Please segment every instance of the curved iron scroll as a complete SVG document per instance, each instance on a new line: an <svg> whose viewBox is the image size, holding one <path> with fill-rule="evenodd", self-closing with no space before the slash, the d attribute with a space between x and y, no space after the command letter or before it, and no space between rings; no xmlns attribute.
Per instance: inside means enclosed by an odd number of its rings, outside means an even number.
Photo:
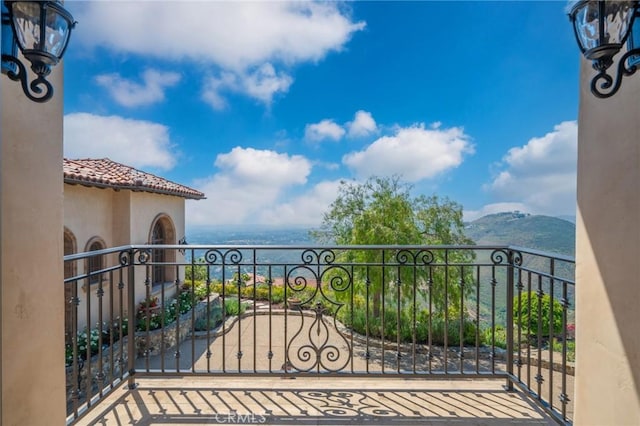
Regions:
<svg viewBox="0 0 640 426"><path fill-rule="evenodd" d="M26 69L22 62L12 56L2 54L2 62L9 62L17 66L18 72L8 71L6 75L13 81L19 81L22 87L24 94L32 101L39 103L44 103L51 99L53 95L53 88L50 82L45 79L46 75L39 75L30 83L27 82L28 74Z"/></svg>
<svg viewBox="0 0 640 426"><path fill-rule="evenodd" d="M289 366L294 370L302 372L339 372L348 366L352 357L352 349L349 340L338 330L336 316L346 303L340 302L341 295L348 296L352 286L352 277L348 270L343 267L329 264L326 269L321 270L319 263L316 270L309 265L315 255L317 260L331 260L335 258L329 250L320 254L309 251L306 258L309 262L304 265L297 266L287 273L286 280L287 292L289 297L305 294L294 308L288 308L287 323L294 331L291 338L287 338L286 351ZM327 285L336 297L331 299L322 287L323 277L327 277ZM313 302L313 308L303 310L302 306L307 306ZM312 287L314 291L304 291Z"/></svg>
<svg viewBox="0 0 640 426"><path fill-rule="evenodd" d="M490 256L491 260L494 265L505 265L509 264L515 266L522 266L522 253L518 251L513 250L501 249L497 249L492 252Z"/></svg>
<svg viewBox="0 0 640 426"><path fill-rule="evenodd" d="M634 49L626 52L619 60L617 64L617 68L613 76L607 73L612 61L594 61L593 68L598 72L591 81L590 90L597 98L608 98L614 95L619 89L621 85L623 77L630 76L637 71L637 65L628 65L628 59L633 56L640 56L640 49Z"/></svg>
<svg viewBox="0 0 640 426"><path fill-rule="evenodd" d="M351 345L345 336L336 329L335 316L327 318L328 310L318 301L311 311L313 319L309 325L309 317L299 309L297 315L290 315L291 317L300 319L300 324L294 335L287 343L287 358L290 366L295 370L303 372L315 371L320 372L337 372L346 368L352 357Z"/></svg>
<svg viewBox="0 0 640 426"><path fill-rule="evenodd" d="M137 249L133 251L127 250L121 251L118 255L120 265L123 266L135 265L136 264L141 265L145 264L149 261L151 257L151 253L149 249Z"/></svg>

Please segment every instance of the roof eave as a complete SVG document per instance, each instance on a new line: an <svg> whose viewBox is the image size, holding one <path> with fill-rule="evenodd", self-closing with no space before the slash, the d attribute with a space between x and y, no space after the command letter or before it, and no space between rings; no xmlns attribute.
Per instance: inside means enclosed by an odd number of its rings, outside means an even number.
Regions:
<svg viewBox="0 0 640 426"><path fill-rule="evenodd" d="M105 189L108 188L116 190L130 190L136 192L144 192L175 196L183 198L197 200L206 199L205 195L199 196L194 194L190 194L167 190L152 188L144 186L130 185L117 185L108 183L91 181L89 180L77 179L65 177L64 179L64 183L74 185L80 185Z"/></svg>

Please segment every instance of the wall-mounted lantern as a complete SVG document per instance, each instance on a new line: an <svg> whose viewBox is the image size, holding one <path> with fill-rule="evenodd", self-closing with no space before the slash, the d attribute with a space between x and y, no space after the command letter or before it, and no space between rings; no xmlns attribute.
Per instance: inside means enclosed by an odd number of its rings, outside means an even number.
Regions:
<svg viewBox="0 0 640 426"><path fill-rule="evenodd" d="M50 82L45 79L51 73L51 67L56 65L65 53L71 32L75 25L72 15L61 5L60 1L16 1L2 0L2 73L6 74L11 80L19 81L26 96L34 102L47 102L53 95L53 88ZM29 83L27 70L17 56L17 46L25 58L31 63L31 69L37 77Z"/></svg>
<svg viewBox="0 0 640 426"><path fill-rule="evenodd" d="M581 0L574 4L569 14L580 49L587 60L593 61L593 68L598 72L591 81L591 90L594 95L600 98L607 98L613 96L620 87L623 77L634 74L640 61L640 20L634 20L639 12L638 1L602 0ZM614 57L627 42L627 51L618 59L616 68L609 74L610 68L614 63Z"/></svg>

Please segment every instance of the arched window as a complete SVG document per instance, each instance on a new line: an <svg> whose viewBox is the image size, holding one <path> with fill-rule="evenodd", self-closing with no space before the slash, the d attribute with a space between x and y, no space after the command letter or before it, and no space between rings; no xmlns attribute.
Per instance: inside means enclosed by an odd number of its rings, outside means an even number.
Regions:
<svg viewBox="0 0 640 426"><path fill-rule="evenodd" d="M65 227L64 232L64 256L68 255L73 254L77 252L77 248L76 239L74 235L70 230ZM75 276L77 272L76 261L71 261L69 262L65 262L64 267L64 278L67 278Z"/></svg>
<svg viewBox="0 0 640 426"><path fill-rule="evenodd" d="M73 287L71 286L77 285L77 282L70 282L64 284L65 328L65 341L70 343L72 334L73 326L72 322L74 305L72 304L73 292ZM69 255L77 252L77 248L76 239L73 233L65 227L64 232L64 255ZM69 278L75 276L77 273L76 261L64 262L64 278Z"/></svg>
<svg viewBox="0 0 640 426"><path fill-rule="evenodd" d="M155 285L173 281L175 278L175 272L172 267L165 265L175 261L175 252L172 250L158 249L152 251L152 261L154 264L152 270L152 283ZM175 232L175 228L172 221L168 215L164 214L160 214L153 220L149 240L151 244L165 245L166 244L176 244Z"/></svg>
<svg viewBox="0 0 640 426"><path fill-rule="evenodd" d="M152 281L154 284L159 283L164 283L166 280L165 274L166 268L160 264L166 263L166 254L165 250L153 250L153 262L156 263L153 268L153 277ZM153 228L151 243L160 245L163 244L167 244L165 237L165 230L162 221L157 221Z"/></svg>
<svg viewBox="0 0 640 426"><path fill-rule="evenodd" d="M100 282L102 278L102 274L95 274L95 272L104 269L104 260L102 255L96 255L88 258L87 263L87 267L86 272L90 275L88 279L90 284L96 284ZM89 242L87 247L87 251L96 251L105 249L106 247L105 243L99 237L93 237Z"/></svg>

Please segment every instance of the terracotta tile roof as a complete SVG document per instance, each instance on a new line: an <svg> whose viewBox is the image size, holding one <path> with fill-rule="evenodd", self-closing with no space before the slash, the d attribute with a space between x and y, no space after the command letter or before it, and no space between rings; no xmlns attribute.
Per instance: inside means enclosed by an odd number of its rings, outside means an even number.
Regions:
<svg viewBox="0 0 640 426"><path fill-rule="evenodd" d="M178 196L189 199L202 199L206 197L202 192L170 181L152 174L144 172L106 158L101 159L64 159L64 182L68 184L77 184L101 188L125 189Z"/></svg>

